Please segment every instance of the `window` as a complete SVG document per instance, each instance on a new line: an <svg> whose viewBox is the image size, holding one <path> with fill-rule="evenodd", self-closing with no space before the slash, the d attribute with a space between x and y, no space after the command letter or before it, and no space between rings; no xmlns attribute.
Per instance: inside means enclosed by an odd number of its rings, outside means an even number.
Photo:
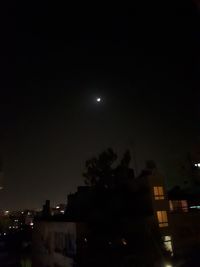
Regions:
<svg viewBox="0 0 200 267"><path fill-rule="evenodd" d="M171 200L169 201L170 211L175 212L188 212L188 205L187 200Z"/></svg>
<svg viewBox="0 0 200 267"><path fill-rule="evenodd" d="M164 191L162 186L154 186L154 194L155 200L164 200Z"/></svg>
<svg viewBox="0 0 200 267"><path fill-rule="evenodd" d="M168 226L168 222L167 213L166 211L157 211L157 215L159 226L160 227L167 227Z"/></svg>
<svg viewBox="0 0 200 267"><path fill-rule="evenodd" d="M165 246L166 251L170 252L171 256L173 256L173 252L172 243L171 236L163 236L164 248Z"/></svg>

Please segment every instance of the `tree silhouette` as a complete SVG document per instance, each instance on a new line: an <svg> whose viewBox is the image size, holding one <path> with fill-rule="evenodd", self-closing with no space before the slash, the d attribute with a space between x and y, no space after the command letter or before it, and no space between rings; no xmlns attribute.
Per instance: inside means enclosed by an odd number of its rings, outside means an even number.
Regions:
<svg viewBox="0 0 200 267"><path fill-rule="evenodd" d="M152 207L148 199L148 187L142 184L137 183L134 179L134 171L130 168L131 158L130 151L126 150L121 159L117 155L110 147L97 156L86 161L85 168L83 175L85 179L85 183L91 187L86 187L86 196L84 193L79 200L78 208L81 205L81 211L83 215L80 219L88 222L88 227L90 230L88 234L88 241L86 250L88 256L83 259L79 259L82 267L95 266L114 266L118 267L127 266L153 266L156 261L159 267L168 257L165 253L157 224L149 220L153 214ZM151 161L147 163L147 176L151 170L155 168L155 163ZM85 206L83 204L87 194L89 200ZM125 245L122 240L126 241Z"/></svg>
<svg viewBox="0 0 200 267"><path fill-rule="evenodd" d="M91 186L97 186L107 188L112 188L115 184L120 182L119 180L123 181L124 180L128 178L132 178L134 177L133 170L129 168L129 167L131 160L131 156L129 150L126 151L123 156L119 164L117 164L117 160L118 158L116 153L110 148L108 148L108 149L99 154L99 156L91 158L92 159L87 160L85 166L86 170L83 174L83 175L85 179L85 184Z"/></svg>
<svg viewBox="0 0 200 267"><path fill-rule="evenodd" d="M117 159L117 156L111 148L108 148L107 150L101 153L98 157L94 157L86 161L85 168L86 166L86 172L82 173L85 178L85 182L87 185L94 186L100 185L106 186L106 183L108 183L112 175L113 170L112 166Z"/></svg>

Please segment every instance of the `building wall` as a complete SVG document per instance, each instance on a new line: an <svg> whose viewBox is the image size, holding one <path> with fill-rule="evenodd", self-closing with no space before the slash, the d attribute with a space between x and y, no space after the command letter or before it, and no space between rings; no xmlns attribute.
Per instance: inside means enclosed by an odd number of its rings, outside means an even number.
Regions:
<svg viewBox="0 0 200 267"><path fill-rule="evenodd" d="M172 241L167 241L165 245L172 248L172 255L179 256L184 256L187 254L191 253L193 249L200 249L200 212L196 211L189 211L187 206L182 207L178 210L170 213L169 200L167 194L165 185L164 180L159 174L154 174L146 177L148 186L149 186L151 197L152 205L154 212L154 217L155 221L159 226L159 221L157 215L157 211L166 211L167 216L168 226L160 227L160 232L162 237ZM159 199L155 197L154 187L158 187L159 186L163 187L163 191L164 195L163 199ZM188 201L183 201L180 203L184 204Z"/></svg>
<svg viewBox="0 0 200 267"><path fill-rule="evenodd" d="M0 190L3 189L3 176L4 176L2 171L0 169Z"/></svg>
<svg viewBox="0 0 200 267"><path fill-rule="evenodd" d="M76 241L77 237L76 224L69 222L50 222L44 221L42 222L36 222L34 227L33 242L33 267L68 267L73 266L74 262L74 256L76 253L77 248L76 247Z"/></svg>
<svg viewBox="0 0 200 267"><path fill-rule="evenodd" d="M157 230L159 230L161 236L164 244L171 254L183 256L191 251L195 247L200 247L200 212L187 212L184 210L181 212L176 212L170 213L169 206L169 202L163 177L156 173L152 173L154 174L143 177L134 180L138 185L144 187L144 199L141 198L142 205L150 205L150 211L147 223L150 227L149 233L151 230L151 226L155 225ZM88 248L88 237L90 229L87 229L87 225L82 223L58 222L36 222L34 229L34 238L33 242L34 246L34 252L33 267L64 267L73 266L74 262L74 256L78 256L82 263L87 258ZM70 234L73 240L74 248L74 255L66 254L63 250L59 251L56 250L56 235L59 234L65 236ZM137 223L136 219L134 217L134 222L126 222L126 225L122 227L128 235L138 232L146 227L142 227L142 221ZM160 224L158 212L165 211L167 215L167 220ZM155 194L155 187L162 187L161 194Z"/></svg>
<svg viewBox="0 0 200 267"><path fill-rule="evenodd" d="M173 237L173 241L175 254L179 256L183 256L188 253L192 252L192 250L196 248L200 248L200 213L198 212L183 212L181 213L174 213L170 214L171 228L172 235Z"/></svg>
<svg viewBox="0 0 200 267"><path fill-rule="evenodd" d="M149 201L151 203L153 216L152 217L154 224L158 229L160 233L161 240L163 243L164 247L169 253L172 256L174 253L173 239L171 229L171 222L169 214L169 203L164 179L162 175L160 175L156 170L154 171L153 171L151 175L147 175L147 176L143 178L143 183L145 182L148 187Z"/></svg>
<svg viewBox="0 0 200 267"><path fill-rule="evenodd" d="M152 211L154 218L155 222L158 226L160 229L161 232L169 232L170 223L169 214L169 203L165 186L164 179L160 174L155 171L155 174L154 172L150 175L147 176L143 178L142 177L144 185L145 183L148 188L148 192L149 196L148 199L152 207ZM159 211L166 211L167 217L167 222L168 226L163 227L159 227L159 224L157 212ZM155 194L155 187L157 190L157 188L161 189L162 192L157 194Z"/></svg>

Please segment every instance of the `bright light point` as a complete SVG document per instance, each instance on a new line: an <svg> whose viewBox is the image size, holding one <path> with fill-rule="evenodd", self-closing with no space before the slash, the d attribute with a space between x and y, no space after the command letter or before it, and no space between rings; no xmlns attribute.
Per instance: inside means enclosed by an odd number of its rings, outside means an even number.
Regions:
<svg viewBox="0 0 200 267"><path fill-rule="evenodd" d="M96 101L99 103L101 102L101 98L99 97L95 99L97 100Z"/></svg>
<svg viewBox="0 0 200 267"><path fill-rule="evenodd" d="M127 242L125 238L121 238L123 239L121 240L123 245L126 246L127 244Z"/></svg>

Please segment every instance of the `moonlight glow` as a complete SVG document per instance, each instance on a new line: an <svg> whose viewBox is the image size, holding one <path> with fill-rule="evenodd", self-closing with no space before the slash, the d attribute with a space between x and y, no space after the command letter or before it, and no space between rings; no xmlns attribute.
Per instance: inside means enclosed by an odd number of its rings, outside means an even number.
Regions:
<svg viewBox="0 0 200 267"><path fill-rule="evenodd" d="M101 98L99 97L97 97L96 100L96 102L100 103L101 102Z"/></svg>

